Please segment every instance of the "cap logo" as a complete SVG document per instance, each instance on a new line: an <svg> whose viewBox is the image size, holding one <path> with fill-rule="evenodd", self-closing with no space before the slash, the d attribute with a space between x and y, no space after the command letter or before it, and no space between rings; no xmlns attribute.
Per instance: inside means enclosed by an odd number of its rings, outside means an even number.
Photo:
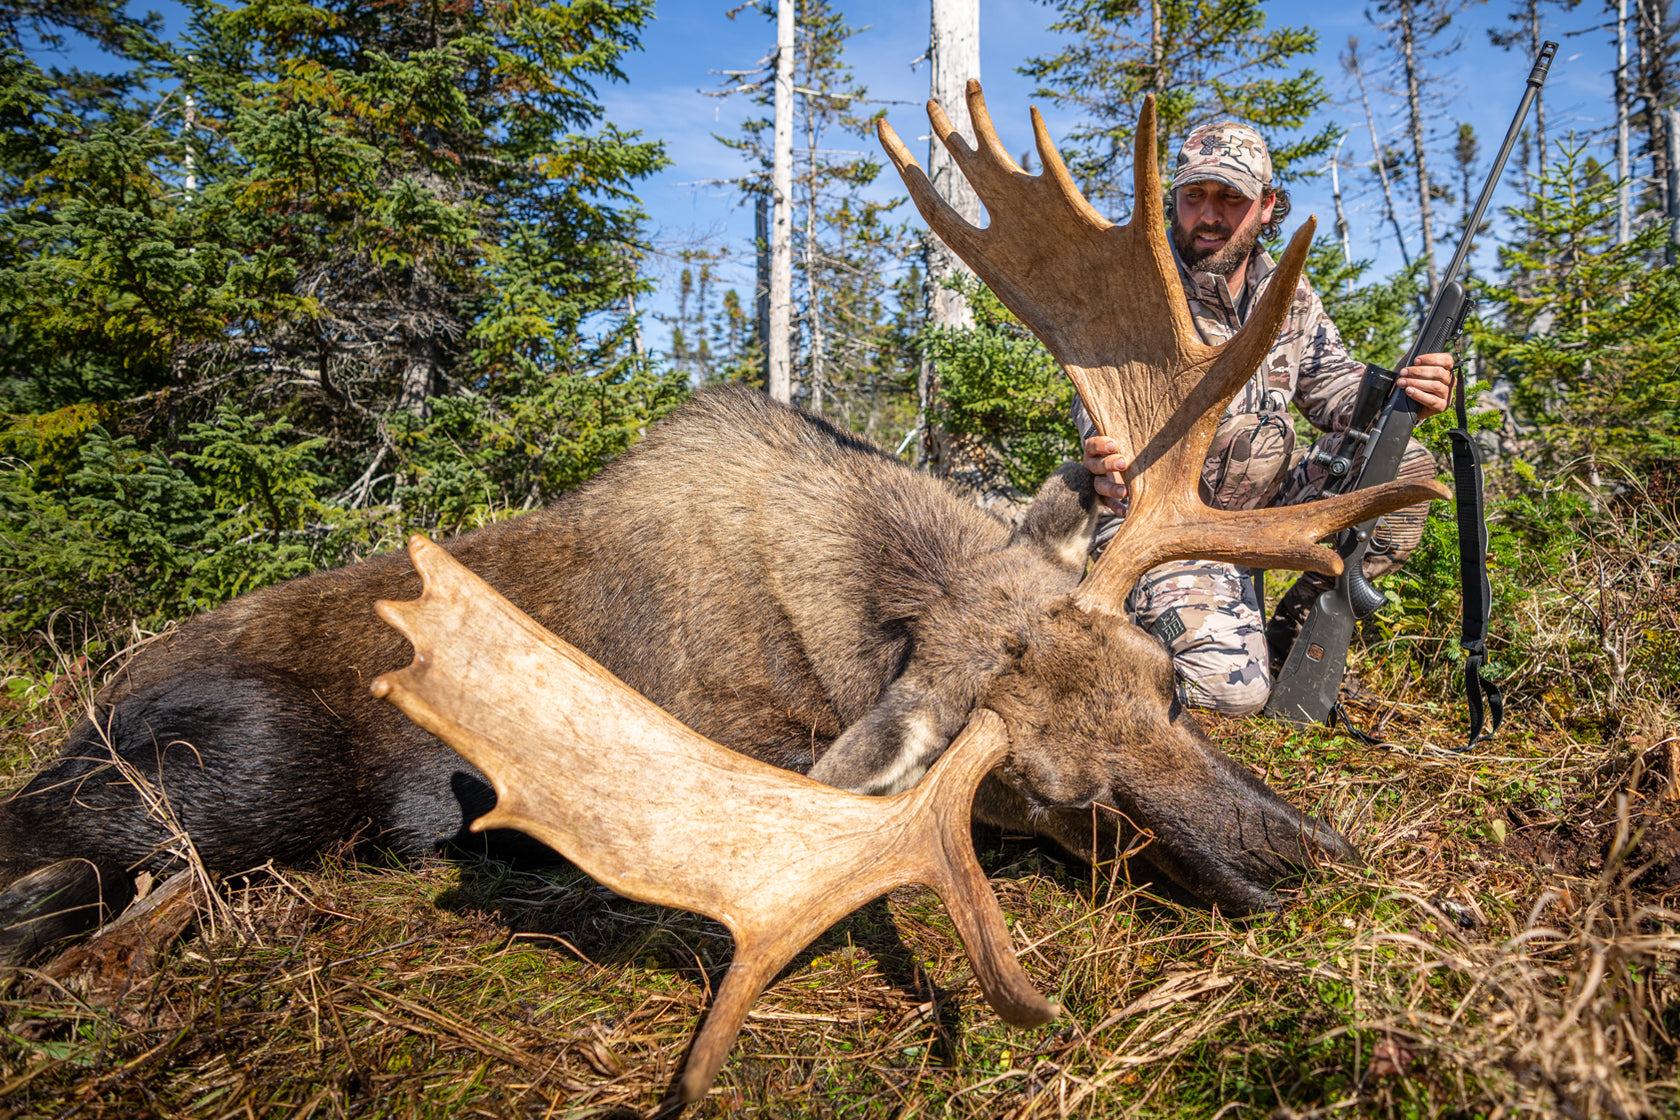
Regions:
<svg viewBox="0 0 1680 1120"><path fill-rule="evenodd" d="M1273 169L1264 139L1251 127L1231 119L1199 125L1191 130L1178 154L1172 185L1174 189L1200 179L1221 182L1235 188L1248 198L1258 200L1272 182Z"/></svg>

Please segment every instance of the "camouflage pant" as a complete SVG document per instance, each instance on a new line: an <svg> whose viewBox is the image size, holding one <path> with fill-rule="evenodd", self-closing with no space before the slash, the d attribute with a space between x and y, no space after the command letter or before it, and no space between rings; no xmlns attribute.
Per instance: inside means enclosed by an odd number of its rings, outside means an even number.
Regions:
<svg viewBox="0 0 1680 1120"><path fill-rule="evenodd" d="M1252 714L1264 707L1272 682L1261 606L1249 569L1214 561L1180 560L1161 565L1142 576L1127 602L1135 621L1158 636L1172 653L1183 703L1235 715ZM1253 426L1233 438L1222 424L1204 478L1204 488L1221 508L1250 509L1312 501L1321 493L1326 476L1325 468L1292 451L1293 435L1278 436L1269 413L1241 419ZM1426 502L1386 516L1379 525L1365 569L1372 578L1397 569L1420 542L1428 509ZM1411 479L1434 478L1438 472L1432 453L1413 439L1403 457L1397 476ZM1121 520L1113 517L1113 526L1099 527L1098 540L1105 542ZM1334 437L1321 438L1314 448L1326 446Z"/></svg>

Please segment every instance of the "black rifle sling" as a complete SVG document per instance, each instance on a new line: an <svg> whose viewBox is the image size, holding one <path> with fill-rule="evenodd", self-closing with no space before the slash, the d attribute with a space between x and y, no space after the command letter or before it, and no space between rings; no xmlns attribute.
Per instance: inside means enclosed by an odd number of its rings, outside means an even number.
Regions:
<svg viewBox="0 0 1680 1120"><path fill-rule="evenodd" d="M1465 652L1465 687L1471 723L1466 751L1496 734L1503 720L1503 697L1496 685L1481 678L1481 671L1487 662L1487 639L1491 605L1491 586L1487 563L1488 535L1484 512L1484 478L1480 451L1468 430L1464 383L1467 377L1459 376L1456 403L1458 427L1449 432L1452 450L1463 605L1461 645ZM1484 695L1491 723L1484 732Z"/></svg>
<svg viewBox="0 0 1680 1120"><path fill-rule="evenodd" d="M1362 730L1353 723L1339 697L1331 706L1326 724L1333 729L1339 721L1347 734L1363 745L1369 747L1381 747L1385 745L1379 738Z"/></svg>

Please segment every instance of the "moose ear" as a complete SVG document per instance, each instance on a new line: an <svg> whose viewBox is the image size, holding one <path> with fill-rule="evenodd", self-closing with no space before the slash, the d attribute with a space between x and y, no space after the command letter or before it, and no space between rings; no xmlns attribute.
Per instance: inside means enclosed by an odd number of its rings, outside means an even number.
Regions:
<svg viewBox="0 0 1680 1120"><path fill-rule="evenodd" d="M1094 485L1095 477L1079 462L1070 462L1063 465L1043 483L1011 540L1011 544L1026 544L1038 547L1052 563L1070 568L1082 575L1097 520L1102 510Z"/></svg>
<svg viewBox="0 0 1680 1120"><path fill-rule="evenodd" d="M977 698L968 688L960 696L934 686L914 670L914 665L887 689L875 706L837 738L807 774L811 779L859 794L888 795L913 787L947 748L966 723Z"/></svg>

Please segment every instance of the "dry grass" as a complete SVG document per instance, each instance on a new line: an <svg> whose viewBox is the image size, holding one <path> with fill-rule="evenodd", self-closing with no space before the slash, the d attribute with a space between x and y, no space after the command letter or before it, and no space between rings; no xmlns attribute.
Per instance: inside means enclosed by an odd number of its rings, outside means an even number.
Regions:
<svg viewBox="0 0 1680 1120"><path fill-rule="evenodd" d="M1646 738L1597 746L1528 733L1519 720L1493 753L1466 759L1354 747L1338 737L1251 721L1218 721L1212 732L1296 800L1330 818L1360 843L1371 865L1298 885L1282 915L1235 922L1128 881L1122 868L1074 868L1024 839L980 837L1028 970L1066 1009L1063 1021L1036 1032L1004 1028L979 998L945 915L929 892L907 888L852 915L798 959L757 1005L712 1096L691 1115L839 1116L1550 1115L1593 1117L1680 1115L1675 1068L1680 1026L1680 791L1665 744ZM691 915L628 903L573 872L442 863L402 870L337 865L257 875L224 886L221 915L108 1008L91 1006L64 989L19 977L0 1006L0 1116L578 1116L647 1114L662 1098L731 945L720 927ZM1451 742L1457 731L1402 708L1389 735L1408 743ZM11 753L20 755L31 730L14 724Z"/></svg>

